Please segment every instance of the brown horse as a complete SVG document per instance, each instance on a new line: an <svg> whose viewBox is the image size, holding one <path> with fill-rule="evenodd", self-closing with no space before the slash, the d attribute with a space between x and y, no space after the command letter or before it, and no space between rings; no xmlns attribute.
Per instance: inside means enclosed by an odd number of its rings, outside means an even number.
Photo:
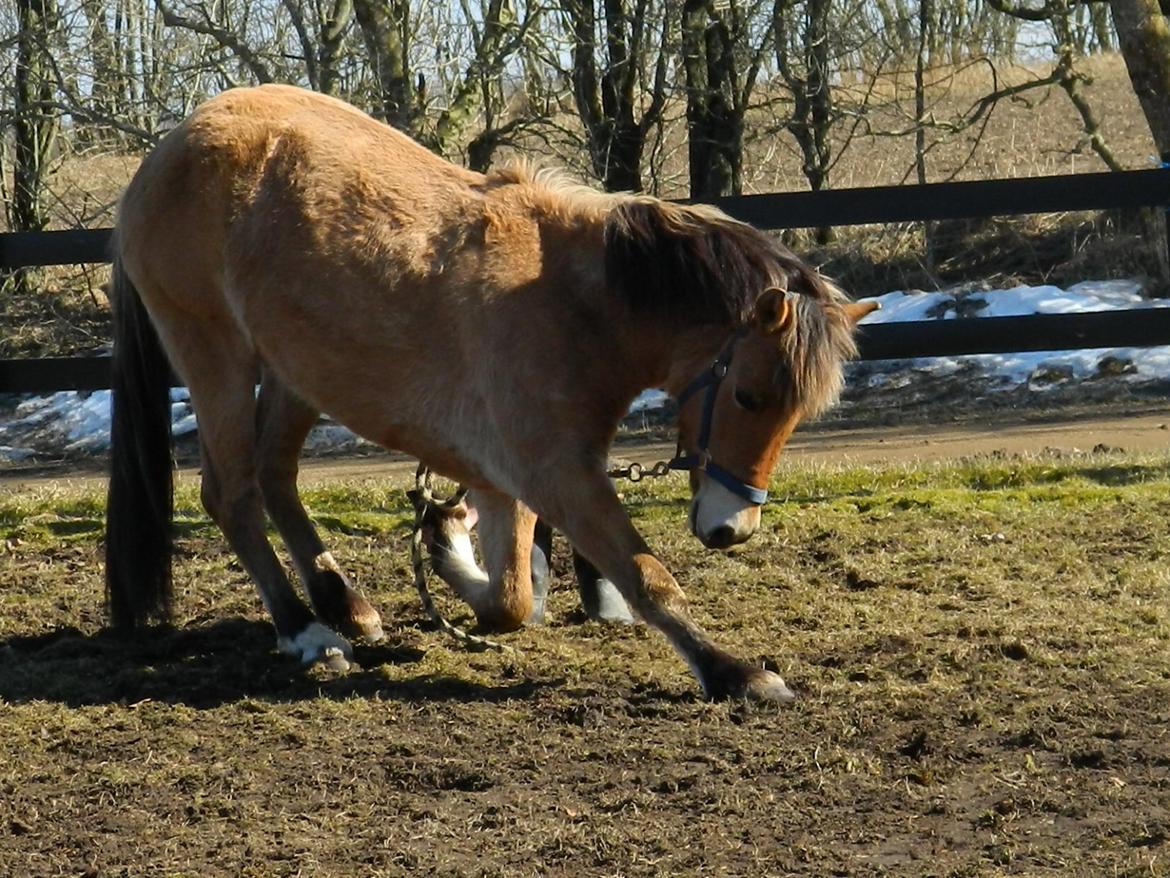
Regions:
<svg viewBox="0 0 1170 878"><path fill-rule="evenodd" d="M380 637L380 617L344 576L316 533L296 493L297 460L306 433L322 411L374 442L408 453L475 489L490 593L469 596L485 628L515 628L532 609L527 549L537 513L563 532L620 590L638 616L667 635L709 696L790 697L780 677L718 649L689 616L682 591L631 525L605 473L606 454L618 421L640 389L659 385L684 398L679 430L692 485L691 529L710 546L745 540L758 526L760 497L782 446L799 420L827 406L839 392L843 360L854 354L853 325L870 308L845 302L841 293L770 238L709 208L676 206L646 197L604 195L521 169L485 176L455 167L340 101L285 86L228 91L197 109L146 158L121 201L116 235L113 451L107 529L107 591L114 624L126 626L167 618L169 612L171 483L167 363L186 381L200 426L203 502L249 573L274 620L279 647L303 660L344 662L351 649L341 635ZM313 607L298 597L265 534L265 512L280 531Z"/></svg>

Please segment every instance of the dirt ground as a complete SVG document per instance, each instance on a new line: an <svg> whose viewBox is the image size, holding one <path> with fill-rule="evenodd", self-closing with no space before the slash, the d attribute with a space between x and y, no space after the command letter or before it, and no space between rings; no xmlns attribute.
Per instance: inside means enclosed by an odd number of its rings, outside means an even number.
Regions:
<svg viewBox="0 0 1170 878"><path fill-rule="evenodd" d="M0 689L0 875L173 876L267 875L632 876L1170 876L1170 646L1168 409L1127 417L1019 421L989 433L967 427L808 430L797 435L760 535L731 553L706 553L684 532L685 500L679 480L626 491L633 517L687 590L700 623L741 655L771 658L803 697L786 707L706 703L660 637L641 628L608 628L581 620L564 546L558 544L551 624L508 636L518 655L464 652L424 625L410 586L402 493L411 465L382 458L311 461L304 470L312 507L335 552L384 612L387 639L357 648L358 668L346 675L302 670L274 652L270 629L244 575L196 512L181 513L177 627L127 641L101 630L100 476L86 472L10 473L0 487ZM670 450L665 446L621 446L619 456L650 461Z"/></svg>

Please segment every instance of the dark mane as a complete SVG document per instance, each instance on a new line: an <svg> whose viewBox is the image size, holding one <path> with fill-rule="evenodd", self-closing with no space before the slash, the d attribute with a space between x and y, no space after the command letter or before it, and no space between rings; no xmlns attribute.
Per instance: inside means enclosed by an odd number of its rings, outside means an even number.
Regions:
<svg viewBox="0 0 1170 878"><path fill-rule="evenodd" d="M773 238L710 207L676 205L649 198L634 197L619 201L606 215L604 233L607 283L636 313L682 326L722 325L734 330L749 325L760 293L773 286L798 294L796 328L782 341L785 357L776 377L777 389L794 400L811 416L835 401L841 387L841 362L856 356L852 324L840 306L847 300L839 289Z"/></svg>
<svg viewBox="0 0 1170 878"><path fill-rule="evenodd" d="M749 225L733 220L713 207L681 206L646 198L633 198L617 203L607 214L605 226L606 271L609 285L623 295L634 310L682 325L719 324L737 328L750 320L757 296L770 285L796 290L806 286L815 273L779 242Z"/></svg>

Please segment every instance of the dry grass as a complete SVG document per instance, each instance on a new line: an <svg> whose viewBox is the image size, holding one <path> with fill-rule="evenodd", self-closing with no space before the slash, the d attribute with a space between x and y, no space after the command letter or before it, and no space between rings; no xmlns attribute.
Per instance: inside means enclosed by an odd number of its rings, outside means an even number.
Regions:
<svg viewBox="0 0 1170 878"><path fill-rule="evenodd" d="M640 527L687 588L701 622L743 655L769 655L805 697L787 709L704 704L683 667L655 634L579 623L562 552L550 626L511 636L521 656L467 655L425 628L408 584L404 498L398 486L354 482L309 493L332 548L382 607L388 623L387 643L358 650L362 669L342 677L302 672L271 652L271 635L245 578L197 510L193 488L182 488L179 629L127 642L100 632L99 491L63 487L32 489L0 500L0 872L6 874L315 875L653 875L1142 876L1166 876L1170 771L1170 613L1166 604L1170 459L1112 455L975 460L926 468L793 468L780 473L762 533L738 551L706 554L685 534L681 483L630 490L626 500Z"/></svg>

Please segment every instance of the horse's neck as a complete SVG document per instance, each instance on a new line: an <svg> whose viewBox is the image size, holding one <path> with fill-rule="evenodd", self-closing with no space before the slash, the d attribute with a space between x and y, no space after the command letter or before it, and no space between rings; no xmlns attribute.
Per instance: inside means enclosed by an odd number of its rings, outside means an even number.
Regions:
<svg viewBox="0 0 1170 878"><path fill-rule="evenodd" d="M542 244L560 255L558 281L549 291L558 299L563 297L566 284L579 290L582 306L592 319L607 326L609 334L604 366L615 385L621 385L623 392L661 386L676 395L698 372L709 367L731 334L731 330L716 326L682 328L667 325L648 317L632 318L628 307L606 285L602 267L605 263L603 226L605 214L592 199L585 200L578 210L567 208L564 201L555 199L536 205Z"/></svg>
<svg viewBox="0 0 1170 878"><path fill-rule="evenodd" d="M669 348L669 360L665 368L666 377L661 387L675 399L701 373L712 365L732 334L732 330L715 326L708 326L681 330L675 335Z"/></svg>

